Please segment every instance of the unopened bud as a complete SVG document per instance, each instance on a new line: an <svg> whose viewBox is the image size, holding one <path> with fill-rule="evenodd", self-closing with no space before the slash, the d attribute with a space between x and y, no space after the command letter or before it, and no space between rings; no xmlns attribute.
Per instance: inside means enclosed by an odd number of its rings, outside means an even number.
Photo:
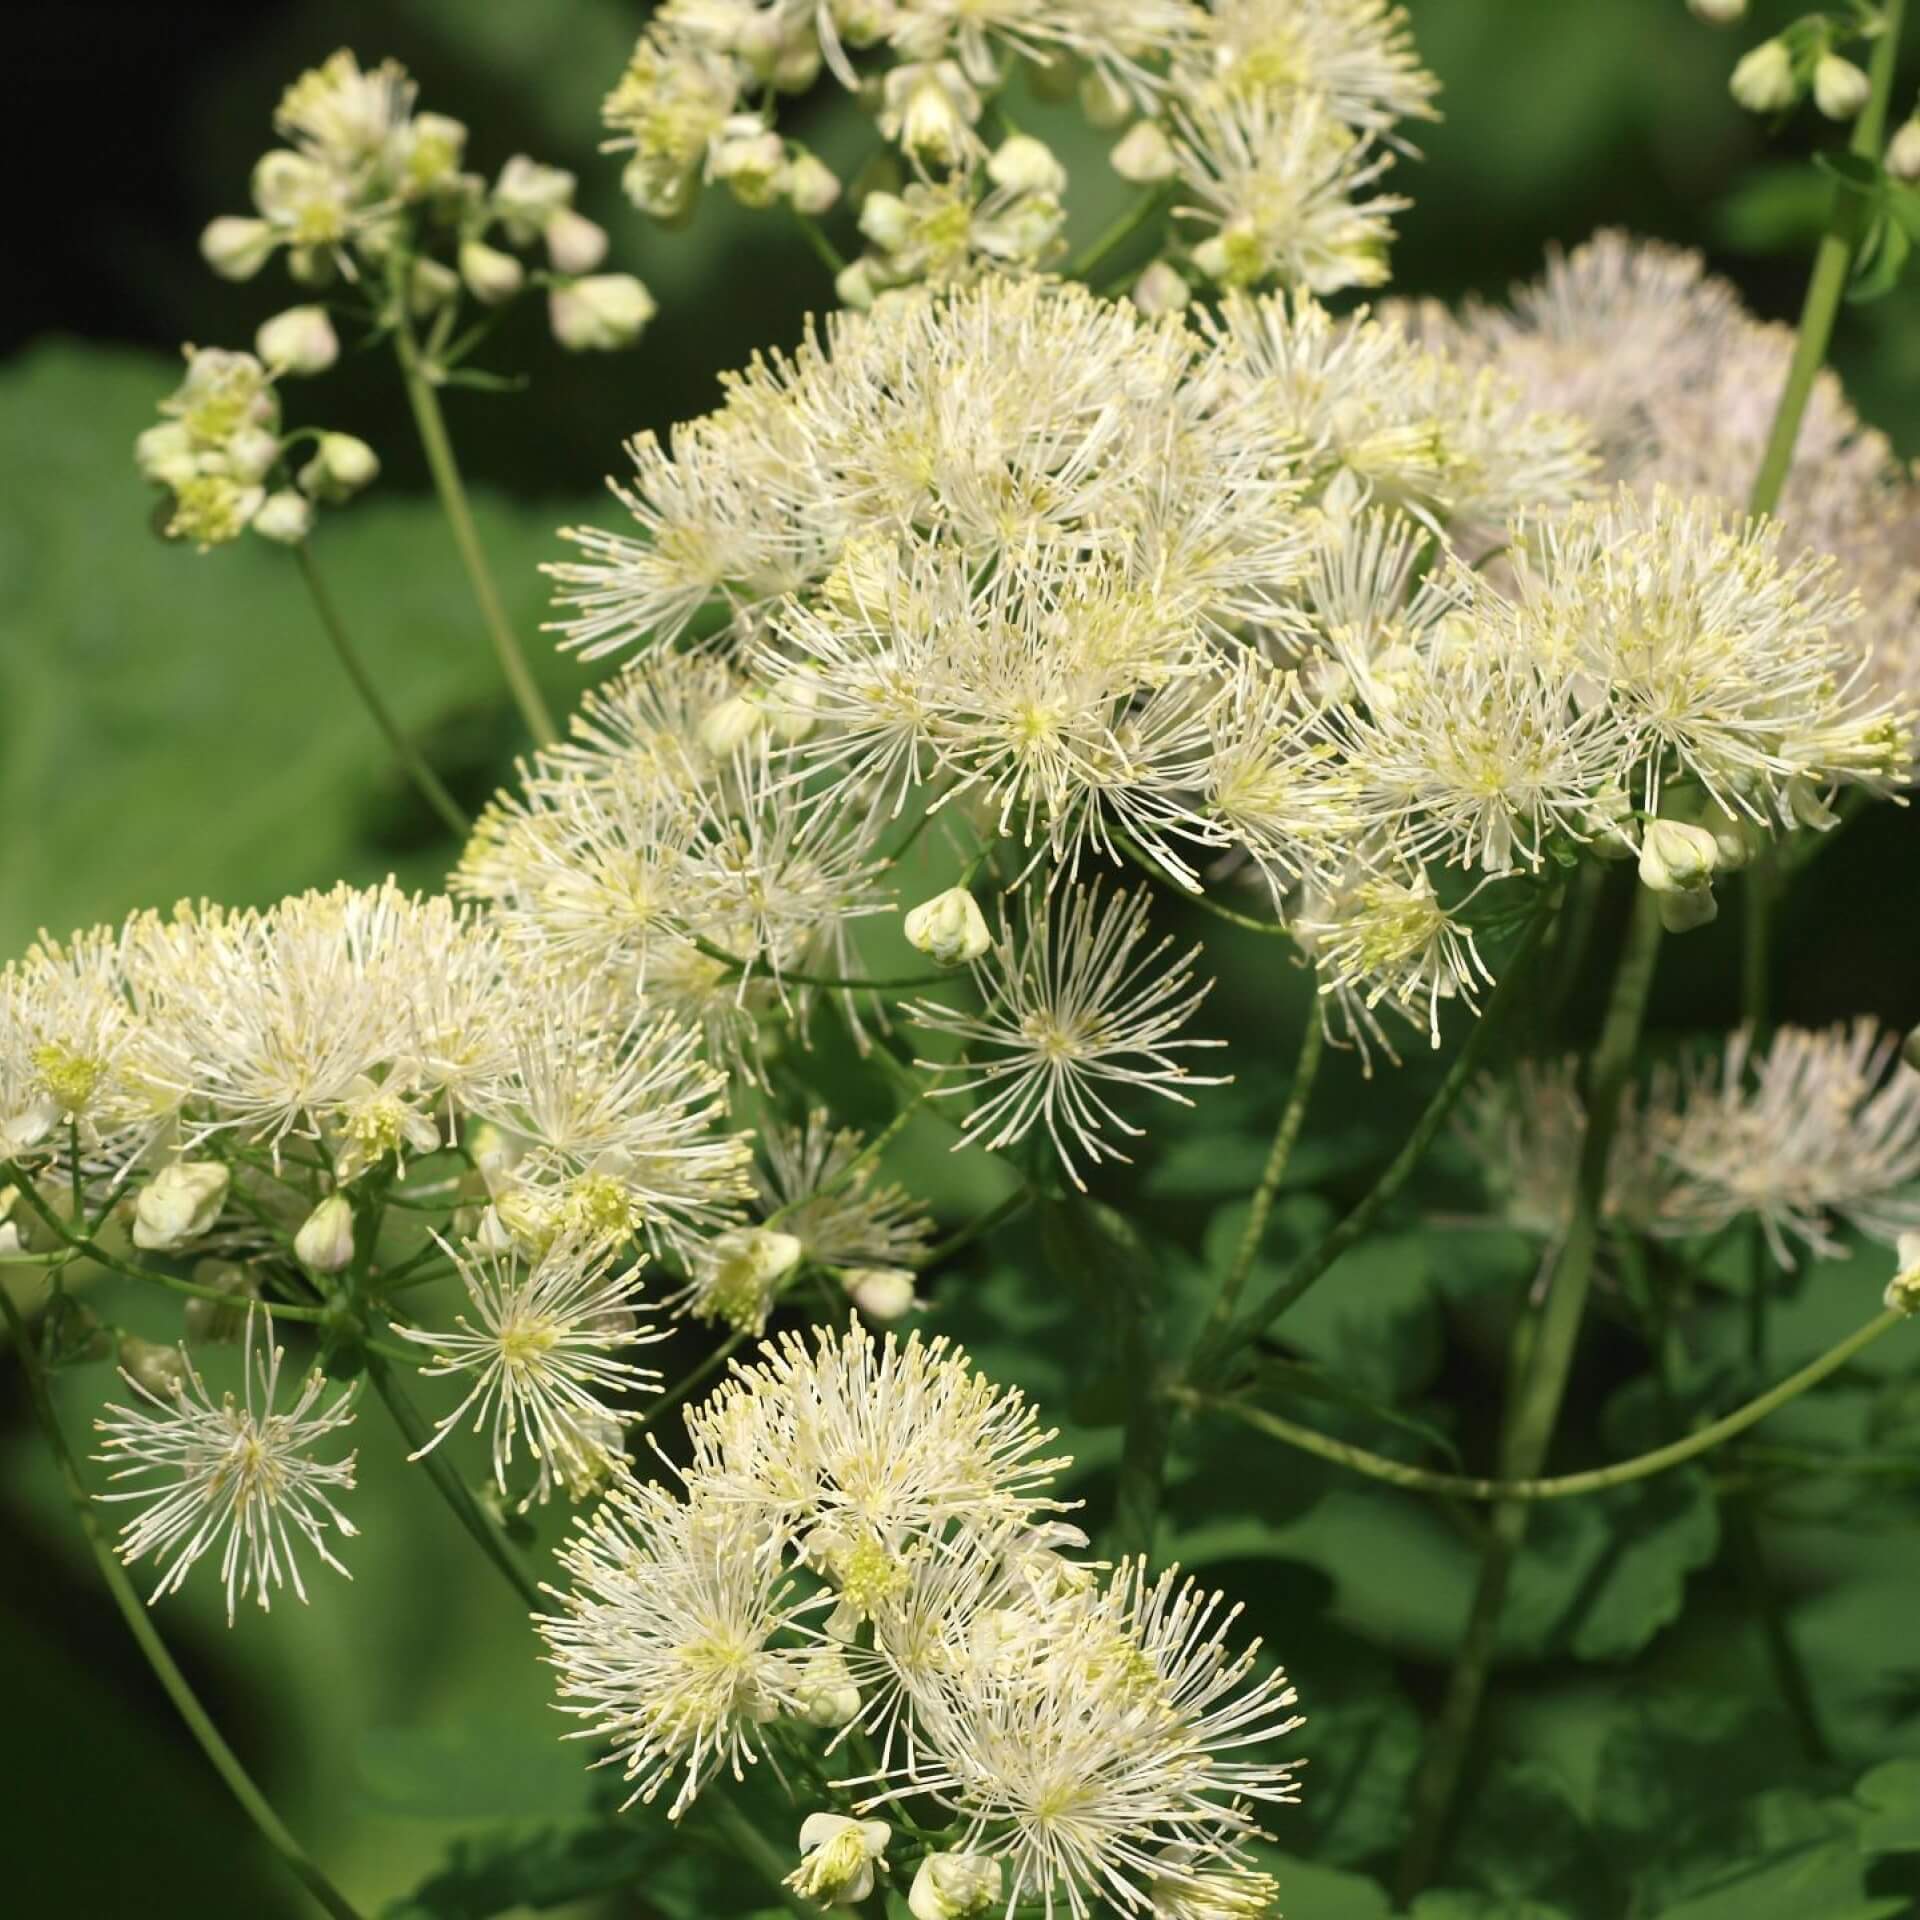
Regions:
<svg viewBox="0 0 1920 1920"><path fill-rule="evenodd" d="M257 331L255 345L260 359L269 369L298 376L311 376L325 371L336 362L339 352L338 338L325 308L317 305L302 305L286 310L266 320Z"/></svg>
<svg viewBox="0 0 1920 1920"><path fill-rule="evenodd" d="M1907 1233L1899 1236L1896 1252L1896 1272L1885 1292L1885 1304L1890 1309L1908 1316L1920 1315L1920 1233Z"/></svg>
<svg viewBox="0 0 1920 1920"><path fill-rule="evenodd" d="M765 715L761 706L743 695L733 695L716 703L701 716L696 729L697 742L707 754L717 760L725 760L757 734L765 723Z"/></svg>
<svg viewBox="0 0 1920 1920"><path fill-rule="evenodd" d="M460 276L474 297L483 304L496 305L511 299L521 291L525 281L524 268L513 256L478 240L467 240L459 247L458 262Z"/></svg>
<svg viewBox="0 0 1920 1920"><path fill-rule="evenodd" d="M549 319L557 342L571 351L611 351L634 345L658 309L645 284L627 273L589 276L553 290L549 300Z"/></svg>
<svg viewBox="0 0 1920 1920"><path fill-rule="evenodd" d="M143 477L176 489L199 471L198 457L190 430L183 423L170 421L150 427L137 436L134 449L135 462Z"/></svg>
<svg viewBox="0 0 1920 1920"><path fill-rule="evenodd" d="M957 966L977 960L991 948L992 936L979 905L968 890L957 885L909 910L904 919L904 933L910 945L944 966Z"/></svg>
<svg viewBox="0 0 1920 1920"><path fill-rule="evenodd" d="M278 544L297 545L311 534L315 516L312 502L295 489L280 489L268 495L251 522L252 531Z"/></svg>
<svg viewBox="0 0 1920 1920"><path fill-rule="evenodd" d="M953 61L896 66L885 78L881 131L922 161L944 168L954 168L969 149L972 125L981 111L980 97Z"/></svg>
<svg viewBox="0 0 1920 1920"><path fill-rule="evenodd" d="M499 216L508 238L516 245L528 245L542 233L554 215L571 207L577 180L570 171L540 163L523 154L515 154L503 165L491 197L492 211Z"/></svg>
<svg viewBox="0 0 1920 1920"><path fill-rule="evenodd" d="M1163 128L1154 120L1144 119L1135 123L1111 150L1109 158L1112 169L1124 179L1137 184L1152 184L1169 179L1176 170L1176 160L1171 141Z"/></svg>
<svg viewBox="0 0 1920 1920"><path fill-rule="evenodd" d="M1719 906L1710 886L1703 886L1690 891L1655 893L1656 907L1660 921L1666 932L1677 936L1714 922Z"/></svg>
<svg viewBox="0 0 1920 1920"><path fill-rule="evenodd" d="M1715 26L1734 25L1744 17L1748 9L1749 0L1688 0L1689 9L1705 23Z"/></svg>
<svg viewBox="0 0 1920 1920"><path fill-rule="evenodd" d="M862 1314L882 1324L896 1321L923 1304L915 1291L913 1273L905 1269L889 1267L845 1269L840 1276L841 1283L849 1298Z"/></svg>
<svg viewBox="0 0 1920 1920"><path fill-rule="evenodd" d="M1737 64L1728 83L1732 97L1743 108L1756 113L1776 113L1792 105L1798 93L1790 51L1782 40L1774 37L1751 50Z"/></svg>
<svg viewBox="0 0 1920 1920"><path fill-rule="evenodd" d="M1920 1071L1920 1026L1916 1026L1907 1034L1902 1047L1902 1058L1908 1066L1916 1071Z"/></svg>
<svg viewBox="0 0 1920 1920"><path fill-rule="evenodd" d="M185 1356L178 1347L161 1345L130 1335L122 1335L118 1344L117 1360L122 1373L156 1400L170 1400L184 1389L188 1376Z"/></svg>
<svg viewBox="0 0 1920 1920"><path fill-rule="evenodd" d="M370 484L380 472L380 463L370 445L355 436L331 432L321 434L314 457L299 471L298 480L301 489L314 499L330 504L341 504Z"/></svg>
<svg viewBox="0 0 1920 1920"><path fill-rule="evenodd" d="M443 307L458 296L461 282L457 273L443 263L424 256L414 258L409 271L407 286L407 305L415 316L426 316Z"/></svg>
<svg viewBox="0 0 1920 1920"><path fill-rule="evenodd" d="M859 1715L863 1699L843 1653L836 1647L824 1647L814 1652L806 1661L793 1693L803 1719L813 1726L825 1729L847 1725Z"/></svg>
<svg viewBox="0 0 1920 1920"><path fill-rule="evenodd" d="M765 128L756 116L742 116L739 126L716 142L710 163L712 177L724 183L739 203L758 210L772 204L779 194L786 165L785 147L779 135Z"/></svg>
<svg viewBox="0 0 1920 1920"><path fill-rule="evenodd" d="M249 425L237 429L227 442L222 454L225 469L229 477L248 485L261 481L279 460L282 444L277 434L261 426Z"/></svg>
<svg viewBox="0 0 1920 1920"><path fill-rule="evenodd" d="M1660 894L1687 893L1709 889L1719 856L1713 834L1703 828L1672 820L1657 819L1647 823L1639 861L1639 878L1651 890Z"/></svg>
<svg viewBox="0 0 1920 1920"><path fill-rule="evenodd" d="M841 183L830 168L813 153L801 151L791 158L779 177L778 186L796 212L810 216L821 216L835 205L841 194Z"/></svg>
<svg viewBox="0 0 1920 1920"><path fill-rule="evenodd" d="M1142 313L1154 317L1184 309L1191 301L1191 288L1183 275L1167 261L1154 261L1142 272L1131 291L1131 300Z"/></svg>
<svg viewBox="0 0 1920 1920"><path fill-rule="evenodd" d="M1096 68L1088 71L1080 81L1078 90L1081 109L1088 122L1098 129L1111 130L1124 125L1138 110L1134 98L1122 84L1105 70Z"/></svg>
<svg viewBox="0 0 1920 1920"><path fill-rule="evenodd" d="M892 1832L888 1823L821 1812L809 1815L800 1828L799 1844L803 1857L800 1867L784 1882L798 1893L823 1905L856 1905L870 1895L876 1878L875 1863L883 1856Z"/></svg>
<svg viewBox="0 0 1920 1920"><path fill-rule="evenodd" d="M1839 55L1829 52L1819 59L1815 68L1813 89L1816 106L1823 115L1837 121L1851 121L1866 104L1871 94L1871 85L1867 74L1856 64Z"/></svg>
<svg viewBox="0 0 1920 1920"><path fill-rule="evenodd" d="M222 1163L181 1161L162 1167L138 1194L132 1236L135 1246L148 1251L169 1251L207 1233L218 1217L230 1186L230 1170Z"/></svg>
<svg viewBox="0 0 1920 1920"><path fill-rule="evenodd" d="M1058 195L1065 191L1068 179L1066 169L1043 142L1029 135L1015 134L1004 140L987 161L987 174L994 184L1010 192L1020 193L1033 192Z"/></svg>
<svg viewBox="0 0 1920 1920"><path fill-rule="evenodd" d="M834 282L835 295L842 305L855 311L865 311L872 307L880 289L876 283L873 263L864 257L850 263L836 274Z"/></svg>
<svg viewBox="0 0 1920 1920"><path fill-rule="evenodd" d="M959 1851L946 1853L930 1853L921 1861L906 1902L914 1920L971 1920L999 1905L1004 1874L1000 1861L974 1853Z"/></svg>
<svg viewBox="0 0 1920 1920"><path fill-rule="evenodd" d="M1920 115L1907 119L1895 132L1887 147L1884 163L1889 176L1908 183L1920 182Z"/></svg>
<svg viewBox="0 0 1920 1920"><path fill-rule="evenodd" d="M563 208L549 217L542 232L550 262L557 272L576 275L592 273L604 260L609 244L607 232L599 224L570 208Z"/></svg>
<svg viewBox="0 0 1920 1920"><path fill-rule="evenodd" d="M216 274L232 281L244 281L254 276L264 265L275 245L275 229L267 220L238 216L223 216L213 220L202 232L199 243L202 257Z"/></svg>
<svg viewBox="0 0 1920 1920"><path fill-rule="evenodd" d="M297 1259L311 1271L327 1274L343 1271L351 1262L355 1253L352 1208L345 1195L334 1194L321 1202L311 1213L295 1235L294 1250Z"/></svg>

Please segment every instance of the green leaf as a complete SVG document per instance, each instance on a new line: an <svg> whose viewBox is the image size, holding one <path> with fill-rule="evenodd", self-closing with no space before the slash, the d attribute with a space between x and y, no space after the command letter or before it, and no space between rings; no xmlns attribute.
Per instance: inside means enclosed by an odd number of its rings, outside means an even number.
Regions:
<svg viewBox="0 0 1920 1920"><path fill-rule="evenodd" d="M1880 213L1872 222L1860 247L1846 297L1850 304L1860 305L1881 298L1892 291L1897 284L1912 248L1912 241L1902 225Z"/></svg>
<svg viewBox="0 0 1920 1920"><path fill-rule="evenodd" d="M1410 1910L1409 1920L1575 1920L1567 1909L1528 1899L1516 1899L1473 1892L1435 1890L1419 1895Z"/></svg>
<svg viewBox="0 0 1920 1920"><path fill-rule="evenodd" d="M1920 1760L1895 1760L1874 1769L1857 1782L1854 1796L1864 1809L1859 1838L1862 1851L1871 1854L1920 1853Z"/></svg>
<svg viewBox="0 0 1920 1920"><path fill-rule="evenodd" d="M1259 1867L1273 1876L1279 1888L1278 1911L1305 1920L1390 1920L1394 1907L1385 1889L1372 1878L1294 1857L1271 1847L1258 1845L1254 1850Z"/></svg>
<svg viewBox="0 0 1920 1920"><path fill-rule="evenodd" d="M1316 1367L1263 1354L1252 1362L1244 1396L1285 1410L1287 1402L1303 1400L1331 1406L1390 1427L1419 1442L1423 1448L1441 1454L1457 1470L1461 1465L1459 1453L1450 1437L1432 1425L1372 1399Z"/></svg>
<svg viewBox="0 0 1920 1920"><path fill-rule="evenodd" d="M1049 1266L1083 1305L1085 1338L1077 1346L1080 1358L1072 1407L1075 1418L1091 1425L1120 1424L1143 1396L1151 1396L1158 1353L1154 1255L1133 1223L1106 1203L1076 1192L1048 1197L1042 1207L1042 1243Z"/></svg>
<svg viewBox="0 0 1920 1920"><path fill-rule="evenodd" d="M1713 210L1712 225L1721 243L1741 253L1766 254L1807 247L1824 231L1831 211L1832 185L1818 173L1799 161L1751 168Z"/></svg>
<svg viewBox="0 0 1920 1920"><path fill-rule="evenodd" d="M629 1886L647 1871L665 1849L679 1843L662 1820L650 1829L599 1824L541 1829L530 1833L493 1833L456 1840L449 1849L446 1864L383 1910L383 1920L487 1920L522 1909L546 1910L591 1895Z"/></svg>
<svg viewBox="0 0 1920 1920"><path fill-rule="evenodd" d="M1620 1906L1620 1889L1613 1882L1612 1863L1572 1804L1567 1785L1555 1767L1529 1758L1499 1762L1467 1803L1451 1857L1457 1874L1475 1881L1490 1894L1512 1900L1548 1895L1569 1913L1597 1920L1612 1920Z"/></svg>

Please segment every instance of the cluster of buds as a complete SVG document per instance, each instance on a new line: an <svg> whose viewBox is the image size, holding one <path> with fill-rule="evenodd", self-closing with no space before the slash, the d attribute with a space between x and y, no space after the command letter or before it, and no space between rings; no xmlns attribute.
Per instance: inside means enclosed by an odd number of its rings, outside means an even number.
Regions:
<svg viewBox="0 0 1920 1920"><path fill-rule="evenodd" d="M1662 924L1670 934L1686 932L1711 923L1718 914L1712 885L1716 875L1742 870L1767 843L1767 831L1746 819L1712 808L1704 825L1673 818L1655 818L1646 824L1639 849L1638 872L1642 884L1655 895ZM1809 826L1830 825L1802 809L1795 794L1796 814Z"/></svg>
<svg viewBox="0 0 1920 1920"><path fill-rule="evenodd" d="M1785 114L1810 93L1818 110L1830 120L1851 122L1867 104L1872 89L1866 72L1839 48L1879 32L1878 16L1872 10L1856 5L1847 19L1821 13L1809 14L1747 52L1737 64L1729 82L1734 101L1751 113ZM1747 0L1688 0L1694 14L1714 25L1732 25L1745 17Z"/></svg>
<svg viewBox="0 0 1920 1920"><path fill-rule="evenodd" d="M187 346L187 376L159 407L164 420L136 437L135 461L143 476L168 490L169 508L161 528L168 538L191 540L202 552L236 539L248 529L279 544L299 544L311 533L317 504L340 505L371 483L380 470L373 448L355 436L309 428L283 434L277 383L281 377L322 372L338 355L338 342L325 309L312 305L292 308L263 324L256 337L256 353ZM296 456L311 443L311 453L296 465Z"/></svg>
<svg viewBox="0 0 1920 1920"><path fill-rule="evenodd" d="M344 49L288 86L273 119L286 144L260 157L251 180L252 215L217 217L203 232L200 251L216 273L233 280L251 279L279 252L296 282L318 288L338 282L384 289L372 303L375 316L389 323L399 316L432 321L444 346L463 293L482 307L499 307L535 283L547 286L554 337L570 350L601 350L632 345L655 310L645 287L630 275L599 273L609 243L604 229L574 209L575 176L518 154L508 160L493 183L463 167L469 129L446 115L414 111L415 86L397 61L366 70Z"/></svg>

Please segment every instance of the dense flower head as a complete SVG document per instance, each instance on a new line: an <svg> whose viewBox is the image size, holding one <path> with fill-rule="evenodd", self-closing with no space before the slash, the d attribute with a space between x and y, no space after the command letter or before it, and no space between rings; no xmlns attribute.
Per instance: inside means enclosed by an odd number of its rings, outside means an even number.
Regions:
<svg viewBox="0 0 1920 1920"><path fill-rule="evenodd" d="M1258 1805L1293 1799L1292 1769L1265 1749L1298 1724L1292 1691L1254 1643L1229 1643L1240 1610L1172 1570L1154 1579L1137 1560L1111 1570L1071 1557L1085 1536L1056 1518L1045 1487L1067 1461L1040 1457L1049 1438L1019 1394L999 1391L945 1340L878 1341L858 1328L774 1341L687 1418L693 1448L677 1495L661 1486L620 1485L561 1555L573 1583L558 1617L540 1621L566 1709L581 1716L645 1798L676 1777L675 1816L711 1777L813 1738L835 1754L853 1733L878 1736L878 1771L839 1781L853 1813L810 1816L796 1885L849 1885L889 1843L890 1826L869 1817L912 1795L932 1796L964 1824L959 1839L916 1879L916 1914L939 1894L965 1897L937 1912L979 1911L979 1893L1085 1916L1103 1899L1130 1913L1229 1911L1271 1888L1246 1855ZM835 1838L846 1858L819 1854Z"/></svg>

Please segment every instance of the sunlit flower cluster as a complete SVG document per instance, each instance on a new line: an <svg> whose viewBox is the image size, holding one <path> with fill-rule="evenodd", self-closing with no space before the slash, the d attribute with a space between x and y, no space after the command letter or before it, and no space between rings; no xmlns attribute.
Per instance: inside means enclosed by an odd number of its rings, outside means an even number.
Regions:
<svg viewBox="0 0 1920 1920"><path fill-rule="evenodd" d="M945 1340L878 1340L858 1329L774 1341L687 1418L692 1454L679 1495L659 1486L620 1485L562 1553L572 1583L559 1616L541 1622L566 1706L619 1760L636 1799L668 1792L676 1818L714 1777L809 1748L841 1761L870 1739L873 1767L835 1782L849 1811L809 1815L792 1884L813 1899L856 1898L882 1871L906 1875L885 1810L907 1796L926 1796L951 1813L958 1831L914 1867L912 1912L954 1915L1030 1903L1084 1917L1106 1902L1126 1913L1258 1911L1274 1891L1245 1854L1260 1804L1294 1799L1293 1770L1268 1745L1298 1724L1285 1675L1227 1639L1239 1610L1171 1570L1155 1579L1132 1559L1111 1570L1071 1557L1085 1542L1046 1489L1067 1461L1044 1454L1051 1437L1019 1394L994 1388Z"/></svg>
<svg viewBox="0 0 1920 1920"><path fill-rule="evenodd" d="M1112 170L1144 191L1143 215L1175 216L1137 297L1178 305L1194 281L1232 287L1278 280L1323 292L1384 281L1391 215L1407 203L1375 187L1400 147L1399 122L1432 116L1436 82L1418 65L1403 9L1387 0L1085 0L1066 5L1003 0L982 8L935 0L673 0L653 18L602 109L630 199L663 222L686 218L704 184L721 184L749 208L783 204L812 220L835 206L842 184L817 156L778 130L780 99L809 91L824 71L870 111L892 171L861 176L857 223L867 249L836 277L840 300L858 307L905 283L956 284L1002 267L1044 267L1064 253L1066 170L1041 138L1011 128L1011 90L1021 78L1044 101L1074 100L1091 125L1114 135Z"/></svg>

